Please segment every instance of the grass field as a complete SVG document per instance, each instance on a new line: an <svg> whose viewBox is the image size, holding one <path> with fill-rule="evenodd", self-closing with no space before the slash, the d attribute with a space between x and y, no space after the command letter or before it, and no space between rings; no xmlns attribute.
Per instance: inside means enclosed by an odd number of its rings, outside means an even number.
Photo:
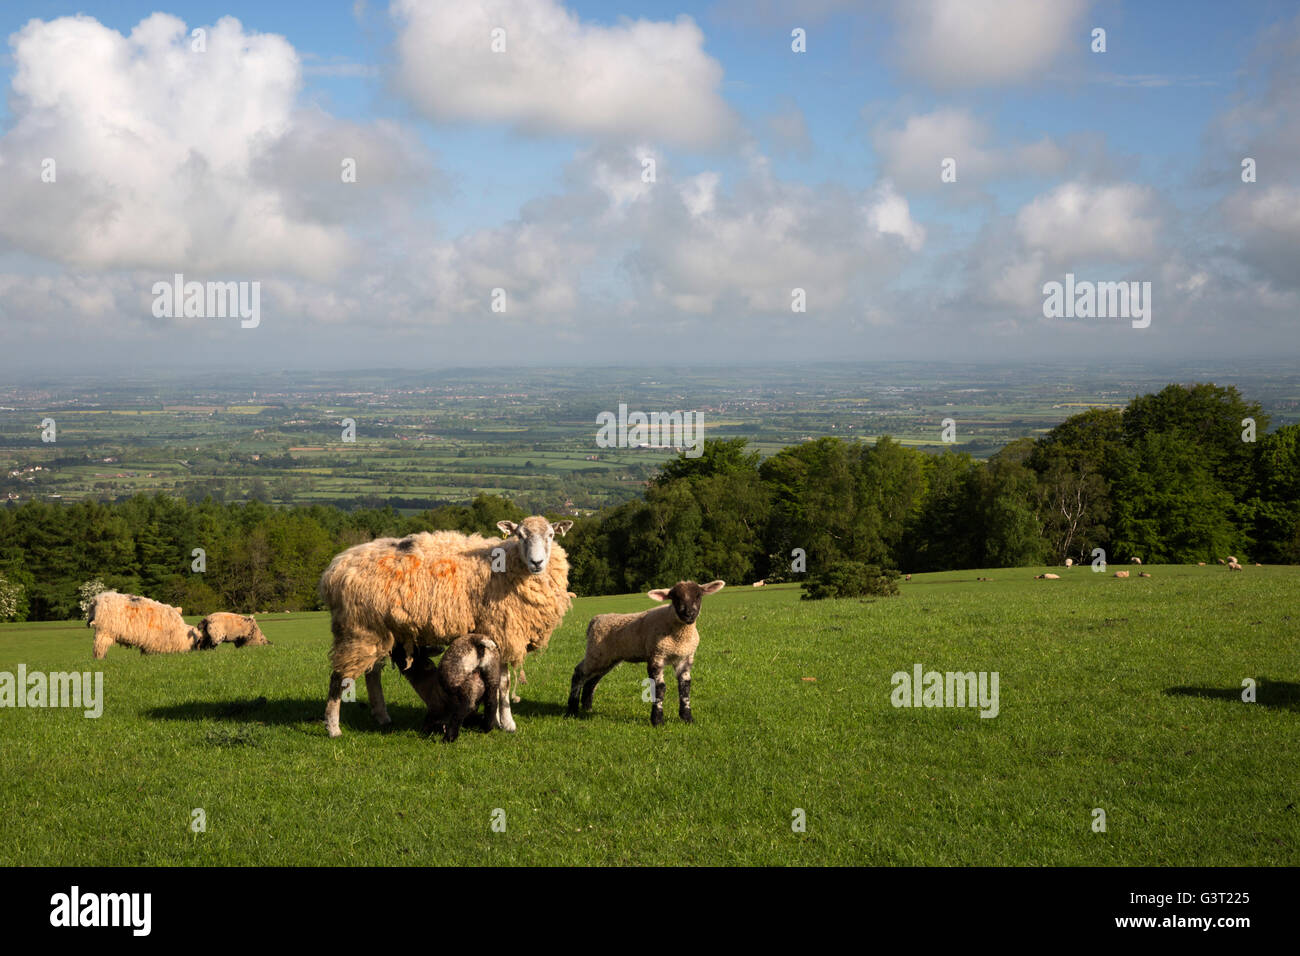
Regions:
<svg viewBox="0 0 1300 956"><path fill-rule="evenodd" d="M262 624L273 646L159 658L115 647L102 663L90 660L90 631L74 623L0 626L0 671L103 670L106 704L99 720L69 709L0 709L0 864L976 864L1219 865L1300 863L1300 776L1295 755L1300 708L1300 568L1153 567L1153 578L1122 580L1076 568L1055 582L1032 580L1035 568L917 575L892 600L800 602L794 588L729 588L705 601L693 687L694 726L678 722L671 679L664 728L650 728L638 665L622 665L600 684L591 716L570 722L561 713L590 614L649 606L643 596L580 599L544 655L529 662L516 734L468 732L450 747L417 735L423 706L391 667L384 678L394 729L375 728L363 701L343 704L344 737L330 741L323 728L328 624L324 614L267 615ZM894 708L890 675L924 669L999 672L1000 714L983 720L976 709ZM1258 702L1241 702L1243 678L1258 681ZM207 832L190 831L192 809L206 810ZM1106 832L1093 832L1094 807L1106 811ZM792 830L795 809L806 813L806 832ZM504 811L504 833L491 827L497 809Z"/></svg>

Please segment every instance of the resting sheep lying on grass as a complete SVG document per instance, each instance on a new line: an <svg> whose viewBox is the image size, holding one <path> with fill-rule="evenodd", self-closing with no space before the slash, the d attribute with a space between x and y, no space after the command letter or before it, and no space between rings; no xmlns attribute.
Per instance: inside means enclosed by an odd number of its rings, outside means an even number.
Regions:
<svg viewBox="0 0 1300 956"><path fill-rule="evenodd" d="M261 646L270 644L252 615L241 615L225 612L218 612L208 615L200 621L198 628L202 636L200 647L204 649L211 649L222 643L231 642L238 648L246 646Z"/></svg>
<svg viewBox="0 0 1300 956"><path fill-rule="evenodd" d="M620 662L646 662L648 675L655 685L650 724L658 726L664 722L663 709L666 689L663 674L665 664L672 666L677 677L679 696L679 716L685 722L692 722L690 703L690 671L699 640L696 624L703 596L718 592L726 585L721 579L702 586L692 581L680 581L671 589L656 589L646 593L654 601L670 600L670 604L633 614L603 614L595 616L588 625L586 656L574 669L566 716L578 715L580 696L582 710L591 710L595 684Z"/></svg>
<svg viewBox="0 0 1300 956"><path fill-rule="evenodd" d="M428 708L422 731L427 735L440 730L444 742L455 742L461 727L482 702L484 709L484 729L488 731L499 726L500 703L508 692L508 673L502 665L496 643L477 633L456 638L447 648L440 663L435 664L428 649L418 648L413 661L403 660L404 650L396 645L392 652L393 663L402 671Z"/></svg>
<svg viewBox="0 0 1300 956"><path fill-rule="evenodd" d="M102 659L113 644L138 648L143 653L182 653L195 649L201 641L201 634L196 628L186 625L181 615L181 609L142 597L111 591L96 594L86 624L94 629L93 658Z"/></svg>
<svg viewBox="0 0 1300 956"><path fill-rule="evenodd" d="M365 674L372 714L381 725L390 724L380 678L381 668L395 645L402 645L404 657L414 658L417 648L439 649L466 634L477 633L494 641L503 665L522 664L526 653L544 648L571 605L566 554L554 540L572 527L572 521L552 522L535 515L518 524L506 520L497 524L506 541L448 531L414 534L402 539L382 538L350 548L335 557L320 579L319 596L330 609L334 639L330 654L332 669L325 721L330 737L341 735L338 720L343 680ZM500 724L507 732L515 729L507 695L501 707Z"/></svg>

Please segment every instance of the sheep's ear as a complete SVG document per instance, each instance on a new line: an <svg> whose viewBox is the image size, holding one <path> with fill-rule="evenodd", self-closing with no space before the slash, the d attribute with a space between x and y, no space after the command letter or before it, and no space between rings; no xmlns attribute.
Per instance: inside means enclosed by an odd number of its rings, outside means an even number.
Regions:
<svg viewBox="0 0 1300 956"><path fill-rule="evenodd" d="M563 520L552 524L552 528L556 534L562 537L572 528L574 522L570 520Z"/></svg>
<svg viewBox="0 0 1300 956"><path fill-rule="evenodd" d="M657 601L661 601L666 600L669 594L669 590L660 588L661 589L655 589L647 592L647 596L652 600Z"/></svg>
<svg viewBox="0 0 1300 956"><path fill-rule="evenodd" d="M497 523L497 527L504 537L508 537L512 535L517 527L518 527L516 523L506 520L502 520Z"/></svg>
<svg viewBox="0 0 1300 956"><path fill-rule="evenodd" d="M702 586L702 589L705 594L712 594L722 590L725 585L725 582L721 580L716 580L706 585Z"/></svg>

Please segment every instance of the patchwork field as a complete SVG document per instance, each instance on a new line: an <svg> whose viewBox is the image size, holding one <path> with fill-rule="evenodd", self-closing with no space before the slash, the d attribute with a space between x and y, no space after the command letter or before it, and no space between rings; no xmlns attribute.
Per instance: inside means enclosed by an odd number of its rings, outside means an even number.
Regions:
<svg viewBox="0 0 1300 956"><path fill-rule="evenodd" d="M344 737L330 741L323 728L328 621L323 613L263 617L272 646L158 658L115 647L101 663L90 660L90 631L76 623L0 625L0 672L102 670L106 704L98 720L69 709L0 709L0 865L175 864L899 864L1294 865L1300 862L1300 777L1295 748L1300 717L1300 568L1156 567L1151 579L1120 580L1077 568L1052 583L1027 568L915 575L897 599L801 602L794 587L730 588L705 601L692 693L696 724L680 724L670 681L666 727L651 729L637 665L622 665L600 684L593 714L575 721L561 715L590 615L649 606L643 595L580 599L544 655L529 662L516 735L467 733L450 747L417 735L423 707L399 675L384 672L393 730L375 728L363 701L343 704ZM971 708L895 708L891 674L924 670L999 673L999 714L990 720ZM1257 682L1256 703L1241 701L1246 677ZM206 813L206 832L190 830L196 808ZM1105 810L1106 832L1092 830L1097 808ZM791 827L802 809L806 831Z"/></svg>

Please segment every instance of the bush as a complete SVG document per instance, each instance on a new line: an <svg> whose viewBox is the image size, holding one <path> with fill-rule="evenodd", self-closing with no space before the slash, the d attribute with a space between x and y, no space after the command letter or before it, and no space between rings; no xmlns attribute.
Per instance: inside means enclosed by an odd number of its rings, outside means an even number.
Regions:
<svg viewBox="0 0 1300 956"><path fill-rule="evenodd" d="M818 599L869 596L885 597L899 594L898 580L901 573L893 569L882 569L876 565L869 565L858 562L840 562L827 569L814 573L803 586L803 599L814 600Z"/></svg>

